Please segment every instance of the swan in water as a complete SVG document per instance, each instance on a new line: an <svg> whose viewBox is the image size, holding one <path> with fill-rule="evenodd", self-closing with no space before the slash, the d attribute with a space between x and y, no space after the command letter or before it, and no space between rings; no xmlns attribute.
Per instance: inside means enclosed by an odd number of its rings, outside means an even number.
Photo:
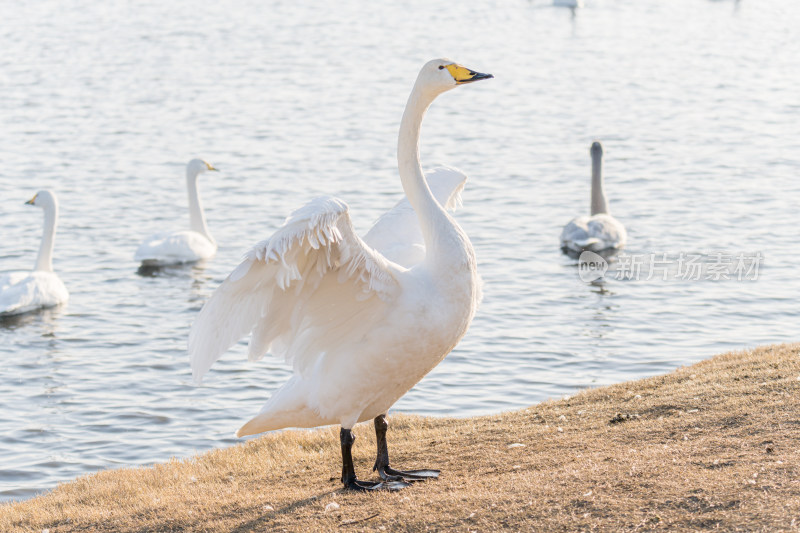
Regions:
<svg viewBox="0 0 800 533"><path fill-rule="evenodd" d="M48 190L41 190L25 204L42 207L44 211L44 231L34 270L30 272L12 272L0 276L0 316L16 315L43 308L53 307L67 302L69 294L61 279L53 272L52 255L58 217L58 202L54 193Z"/></svg>
<svg viewBox="0 0 800 533"><path fill-rule="evenodd" d="M145 267L155 267L187 263L209 258L215 254L217 246L208 229L202 207L197 187L197 181L199 174L208 171L218 171L212 165L200 159L193 159L186 166L186 178L189 204L190 224L190 230L159 233L150 236L141 243L135 254L135 260Z"/></svg>
<svg viewBox="0 0 800 533"><path fill-rule="evenodd" d="M583 7L583 0L553 0L553 5L559 7L566 7L574 9Z"/></svg>
<svg viewBox="0 0 800 533"><path fill-rule="evenodd" d="M588 250L603 255L611 255L624 247L627 237L626 231L623 225L613 217L609 213L607 200L603 190L602 165L602 145L598 142L593 142L590 151L592 162L591 211L591 216L581 216L573 219L563 228L560 239L562 251L571 256L577 257L584 251Z"/></svg>
<svg viewBox="0 0 800 533"><path fill-rule="evenodd" d="M480 299L480 284L473 247L465 233L443 207L453 206L465 177L453 169L438 169L432 173L432 191L421 169L419 154L420 127L426 111L437 96L457 86L493 77L466 68L443 58L427 62L420 71L401 120L397 150L400 179L407 198L380 219L363 240L353 230L347 204L334 197L318 197L291 214L277 233L256 245L209 299L195 320L189 338L189 353L194 380L199 381L216 359L245 334L250 333L249 359L259 360L268 350L292 363L293 375L267 402L259 413L238 430L237 437L289 427L310 427L341 424L342 481L347 490L398 490L413 481L438 477L439 470L395 470L389 466L385 415L391 406L433 368L454 348L467 331ZM356 478L351 451L355 438L351 429L356 423L373 419L379 448L374 467L384 482L363 481Z"/></svg>

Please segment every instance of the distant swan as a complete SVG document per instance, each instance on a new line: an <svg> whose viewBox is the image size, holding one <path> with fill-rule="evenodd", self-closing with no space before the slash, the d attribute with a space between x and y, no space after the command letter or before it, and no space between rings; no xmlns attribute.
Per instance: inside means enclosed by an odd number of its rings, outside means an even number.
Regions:
<svg viewBox="0 0 800 533"><path fill-rule="evenodd" d="M561 236L561 246L563 251L569 255L577 257L580 253L586 250L602 254L610 254L624 247L627 237L626 231L623 225L613 217L609 213L607 200L603 190L602 165L602 145L598 142L594 142L591 147L592 169L591 204L591 216L581 216L572 220L563 228Z"/></svg>
<svg viewBox="0 0 800 533"><path fill-rule="evenodd" d="M52 255L58 217L58 203L54 192L44 190L39 192L25 204L43 207L44 213L44 231L34 270L30 272L12 272L0 276L0 316L16 315L35 310L56 306L68 301L69 294L61 279L53 272Z"/></svg>
<svg viewBox="0 0 800 533"><path fill-rule="evenodd" d="M474 252L468 237L442 206L454 205L465 177L453 169L437 169L431 174L433 193L420 167L419 150L420 127L426 110L438 95L459 85L492 77L441 59L428 62L419 73L401 121L398 143L398 163L401 182L407 198L380 219L363 240L354 232L346 203L334 197L320 197L294 212L273 236L257 244L210 298L194 322L189 339L189 352L194 379L199 380L215 361L242 336L250 333L249 358L256 361L268 351L283 356L293 365L293 377L271 396L259 414L237 431L238 437L288 427L308 427L341 424L342 482L348 490L400 489L412 481L438 477L439 470L395 470L389 466L386 413L389 408L447 355L463 337L475 313L481 293ZM351 450L355 437L350 429L358 422L374 419L378 448L375 469L385 482L360 481L355 474Z"/></svg>
<svg viewBox="0 0 800 533"><path fill-rule="evenodd" d="M583 0L553 0L553 5L558 7L579 8L583 7Z"/></svg>
<svg viewBox="0 0 800 533"><path fill-rule="evenodd" d="M197 179L199 174L208 171L217 171L212 165L200 159L193 159L186 166L186 178L189 204L190 224L190 229L181 231L158 233L149 237L142 242L136 252L135 259L144 266L163 266L194 262L211 257L216 253L217 246L208 229L202 207L197 187Z"/></svg>

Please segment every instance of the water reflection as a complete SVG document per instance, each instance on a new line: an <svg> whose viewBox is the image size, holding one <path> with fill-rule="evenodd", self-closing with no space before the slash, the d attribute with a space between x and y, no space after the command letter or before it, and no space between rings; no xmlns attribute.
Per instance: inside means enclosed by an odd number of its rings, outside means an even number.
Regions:
<svg viewBox="0 0 800 533"><path fill-rule="evenodd" d="M214 287L210 286L213 276L206 269L202 261L201 263L194 264L191 270L192 282L189 303L202 302L210 296L211 291Z"/></svg>
<svg viewBox="0 0 800 533"><path fill-rule="evenodd" d="M166 305L165 299L177 298L183 301L188 295L188 301L194 309L203 303L210 295L212 287L211 283L214 277L209 269L209 264L204 259L193 263L159 266L140 265L136 273L142 281L146 282L145 286L154 286L159 288L162 303ZM185 286L182 282L189 282L189 291L187 295L184 291ZM152 294L150 298L155 298Z"/></svg>
<svg viewBox="0 0 800 533"><path fill-rule="evenodd" d="M136 271L138 275L144 278L185 278L187 273L194 275L197 273L202 273L206 268L204 259L193 263L185 263L170 265L147 265L141 264Z"/></svg>
<svg viewBox="0 0 800 533"><path fill-rule="evenodd" d="M57 320L64 312L66 305L59 306L35 310L20 314L14 315L0 315L0 330L5 330L12 331L34 324L40 324L42 327L42 337L51 337L55 335Z"/></svg>
<svg viewBox="0 0 800 533"><path fill-rule="evenodd" d="M587 284L592 292L601 296L613 296L615 293L607 287L606 280L603 278L591 281Z"/></svg>

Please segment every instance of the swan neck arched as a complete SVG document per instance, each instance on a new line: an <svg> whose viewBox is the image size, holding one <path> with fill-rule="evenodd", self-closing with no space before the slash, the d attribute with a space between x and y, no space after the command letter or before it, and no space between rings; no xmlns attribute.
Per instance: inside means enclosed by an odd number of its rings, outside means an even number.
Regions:
<svg viewBox="0 0 800 533"><path fill-rule="evenodd" d="M438 218L447 215L435 199L428 185L421 167L419 149L419 142L422 121L428 108L435 98L437 94L431 94L422 90L418 81L409 97L402 119L398 139L398 148L397 152L399 172L403 189L418 218L427 250L430 250L435 236L434 231Z"/></svg>
<svg viewBox="0 0 800 533"><path fill-rule="evenodd" d="M607 200L603 189L602 166L602 155L596 152L592 154L592 175L591 198L591 215L608 213L608 209Z"/></svg>
<svg viewBox="0 0 800 533"><path fill-rule="evenodd" d="M53 272L52 257L54 246L54 241L58 216L58 206L56 202L44 206L44 216L43 235L34 270L45 272Z"/></svg>
<svg viewBox="0 0 800 533"><path fill-rule="evenodd" d="M188 170L186 174L190 221L190 229L203 235L211 241L213 241L208 229L201 202L197 185L197 179L200 172Z"/></svg>

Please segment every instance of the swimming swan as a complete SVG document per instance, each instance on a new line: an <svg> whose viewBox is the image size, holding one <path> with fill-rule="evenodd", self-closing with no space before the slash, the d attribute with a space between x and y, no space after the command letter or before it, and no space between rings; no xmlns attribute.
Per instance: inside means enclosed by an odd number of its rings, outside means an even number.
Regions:
<svg viewBox="0 0 800 533"><path fill-rule="evenodd" d="M154 267L188 263L212 257L217 249L217 245L208 230L197 187L197 179L199 174L208 171L218 171L212 165L200 159L193 159L186 166L186 179L189 203L190 225L190 230L160 233L150 236L141 243L135 254L135 260L139 262L146 267L150 266Z"/></svg>
<svg viewBox="0 0 800 533"><path fill-rule="evenodd" d="M346 203L334 197L318 197L294 212L271 238L257 244L210 298L194 322L189 339L189 353L194 379L199 381L215 360L240 338L250 332L249 359L258 360L268 351L283 356L293 365L293 376L267 401L260 413L238 430L237 437L288 427L311 427L341 424L342 483L351 490L401 489L413 481L439 476L437 470L396 471L389 466L385 415L388 409L451 351L467 331L481 296L474 252L468 237L434 196L421 169L419 155L420 126L426 111L437 96L459 85L493 77L473 71L445 59L432 60L422 67L403 113L398 140L398 167L406 200L380 219L363 241L354 231ZM385 482L360 481L355 474L351 450L355 438L351 429L358 422L373 419L379 448L374 468ZM439 194L453 204L455 190L463 185L463 175L444 169L456 186L443 184Z"/></svg>
<svg viewBox="0 0 800 533"><path fill-rule="evenodd" d="M583 0L553 0L553 5L559 7L566 7L574 9L583 7Z"/></svg>
<svg viewBox="0 0 800 533"><path fill-rule="evenodd" d="M600 142L593 142L590 151L592 162L591 216L581 216L572 220L563 228L560 239L562 251L568 255L576 257L586 250L602 254L611 254L623 248L626 242L627 236L624 226L613 217L609 213L607 200L603 190L603 181L601 168L603 151Z"/></svg>
<svg viewBox="0 0 800 533"><path fill-rule="evenodd" d="M51 307L67 302L69 294L61 279L53 272L52 255L58 216L58 203L54 192L44 190L39 192L25 204L42 207L44 211L44 231L34 270L30 272L12 272L0 276L0 316L16 315L39 309Z"/></svg>

